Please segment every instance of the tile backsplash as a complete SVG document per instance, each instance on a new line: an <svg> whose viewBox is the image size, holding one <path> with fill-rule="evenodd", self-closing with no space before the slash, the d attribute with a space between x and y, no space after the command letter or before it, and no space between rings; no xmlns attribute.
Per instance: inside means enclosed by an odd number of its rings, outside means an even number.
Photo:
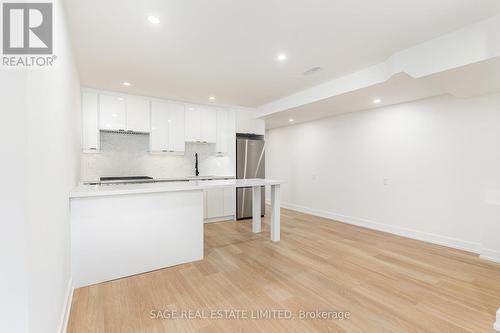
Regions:
<svg viewBox="0 0 500 333"><path fill-rule="evenodd" d="M143 175L158 178L163 178L193 176L195 172L195 153L198 153L200 175L206 175L235 176L235 169L234 154L220 156L214 155L215 144L204 144L186 143L186 150L185 155L176 156L161 154L148 154L149 144L149 135L134 135L117 133L101 132L101 151L97 154L81 154L81 177L83 181L95 180L102 176L120 176Z"/></svg>

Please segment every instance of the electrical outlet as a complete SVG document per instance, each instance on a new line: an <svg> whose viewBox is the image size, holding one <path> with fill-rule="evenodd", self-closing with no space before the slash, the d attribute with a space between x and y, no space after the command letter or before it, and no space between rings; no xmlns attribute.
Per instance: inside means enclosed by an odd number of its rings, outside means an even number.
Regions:
<svg viewBox="0 0 500 333"><path fill-rule="evenodd" d="M384 186L388 186L389 182L388 178L384 178L383 180L383 184Z"/></svg>

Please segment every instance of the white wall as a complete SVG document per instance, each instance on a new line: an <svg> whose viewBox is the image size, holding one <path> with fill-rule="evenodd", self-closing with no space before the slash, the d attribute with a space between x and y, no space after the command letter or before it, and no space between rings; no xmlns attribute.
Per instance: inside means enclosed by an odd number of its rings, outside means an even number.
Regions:
<svg viewBox="0 0 500 333"><path fill-rule="evenodd" d="M235 176L235 164L234 160L235 140L230 140L230 154L218 156L214 153L216 144L204 144L186 143L186 151L184 155L152 154L148 153L149 147L149 135L132 135L117 133L101 132L101 151L97 154L81 154L81 180L86 181L96 181L102 176L123 176L144 175L156 178L165 178L195 176L195 153L199 154L199 170L201 175Z"/></svg>
<svg viewBox="0 0 500 333"><path fill-rule="evenodd" d="M59 56L53 69L11 69L0 72L0 86L9 98L0 100L3 119L9 119L9 123L1 123L9 137L2 141L4 156L12 167L9 173L3 173L5 180L3 186L8 195L9 212L6 219L2 218L2 234L9 237L9 248L4 250L2 243L2 255L8 255L11 260L6 267L2 265L1 277L8 276L8 287L12 293L19 291L18 299L12 303L2 297L2 319L0 326L1 332L57 332L60 327L70 281L69 204L68 192L77 183L79 172L80 130L79 116L80 90L78 76L73 60L61 1L54 1L54 53ZM17 313L4 318L3 306Z"/></svg>
<svg viewBox="0 0 500 333"><path fill-rule="evenodd" d="M27 164L25 151L26 143L23 137L24 132L19 131L25 124L25 109L26 75L19 71L8 71L0 70L0 114L2 118L0 122L0 138L2 154L2 163L0 163L0 170L3 177L0 195L0 210L2 214L0 221L0 279L0 332L27 332L28 326L28 311L27 307L28 297L28 269L27 260L28 256L27 237L26 204L25 195L26 181L25 177ZM17 138L14 145L11 139Z"/></svg>
<svg viewBox="0 0 500 333"><path fill-rule="evenodd" d="M500 221L498 208L484 199L500 188L500 94L464 100L446 96L367 111L353 113L273 130L267 132L266 175L270 178L285 179L288 183L283 186L282 201L287 206L348 222L479 252L489 233L482 228L498 228ZM499 231L488 243L490 248L500 252Z"/></svg>

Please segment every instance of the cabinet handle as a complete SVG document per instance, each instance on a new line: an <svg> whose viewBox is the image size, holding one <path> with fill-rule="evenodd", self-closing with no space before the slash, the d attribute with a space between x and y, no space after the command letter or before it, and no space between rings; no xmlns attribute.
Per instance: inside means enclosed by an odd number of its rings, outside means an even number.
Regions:
<svg viewBox="0 0 500 333"><path fill-rule="evenodd" d="M92 150L97 150L97 148L91 147L91 148L88 149Z"/></svg>
<svg viewBox="0 0 500 333"><path fill-rule="evenodd" d="M126 131L124 129L119 129L118 131L122 132Z"/></svg>
<svg viewBox="0 0 500 333"><path fill-rule="evenodd" d="M162 150L162 152L169 152L166 150Z"/></svg>

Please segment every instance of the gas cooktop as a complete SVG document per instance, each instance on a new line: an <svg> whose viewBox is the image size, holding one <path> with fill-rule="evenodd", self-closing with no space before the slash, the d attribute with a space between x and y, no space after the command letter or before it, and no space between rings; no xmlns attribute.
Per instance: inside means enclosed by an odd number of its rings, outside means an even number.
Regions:
<svg viewBox="0 0 500 333"><path fill-rule="evenodd" d="M154 178L147 176L127 176L123 177L100 177L100 183L103 184L113 184L132 183L150 183L154 182Z"/></svg>

